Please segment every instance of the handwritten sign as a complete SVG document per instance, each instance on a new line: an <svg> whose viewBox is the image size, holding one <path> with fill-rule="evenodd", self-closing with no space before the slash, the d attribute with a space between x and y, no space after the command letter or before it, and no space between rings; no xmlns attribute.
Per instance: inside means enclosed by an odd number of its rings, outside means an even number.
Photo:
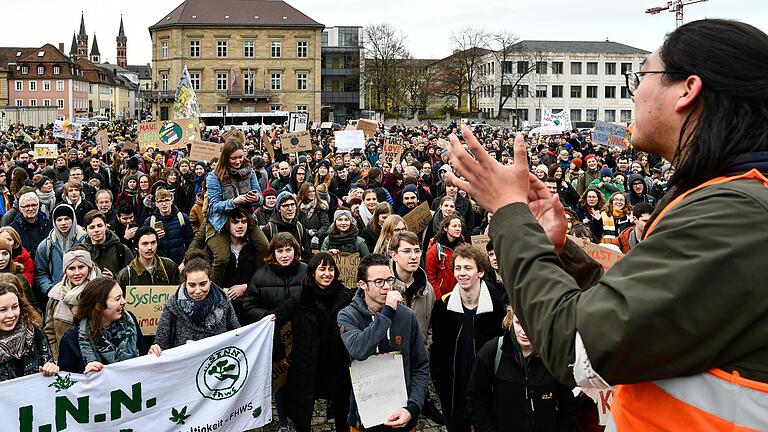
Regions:
<svg viewBox="0 0 768 432"><path fill-rule="evenodd" d="M589 241L568 235L568 238L578 245L580 247L591 257L602 265L606 271L608 270L624 256L621 253L605 247L597 245Z"/></svg>
<svg viewBox="0 0 768 432"><path fill-rule="evenodd" d="M102 153L106 153L108 150L110 141L108 135L108 131L105 129L101 129L96 135L95 139L97 144L101 149Z"/></svg>
<svg viewBox="0 0 768 432"><path fill-rule="evenodd" d="M489 236L485 235L475 235L471 236L471 242L472 246L476 247L484 251L486 250L486 245L488 244L490 240Z"/></svg>
<svg viewBox="0 0 768 432"><path fill-rule="evenodd" d="M308 124L308 113L304 112L291 112L289 115L289 128L290 132L297 132L306 131Z"/></svg>
<svg viewBox="0 0 768 432"><path fill-rule="evenodd" d="M392 352L373 356L361 361L353 360L350 368L352 387L362 423L366 429L382 424L387 421L389 416L407 404L408 398L405 382L402 355L396 352Z"/></svg>
<svg viewBox="0 0 768 432"><path fill-rule="evenodd" d="M600 121L595 122L594 132L592 134L592 139L594 143L609 146L615 146L625 150L627 146L626 139L628 135L627 128L624 126Z"/></svg>
<svg viewBox="0 0 768 432"><path fill-rule="evenodd" d="M53 128L53 135L54 137L77 141L81 139L81 125L74 123L72 123L68 120L55 120Z"/></svg>
<svg viewBox="0 0 768 432"><path fill-rule="evenodd" d="M425 229L432 220L432 214L430 209L428 203L424 202L411 211L403 217L404 222L408 229L408 230L418 234Z"/></svg>
<svg viewBox="0 0 768 432"><path fill-rule="evenodd" d="M58 148L56 144L34 144L34 155L35 159L56 159L58 156Z"/></svg>
<svg viewBox="0 0 768 432"><path fill-rule="evenodd" d="M220 156L223 144L204 141L194 140L192 143L189 159L192 161L210 161Z"/></svg>
<svg viewBox="0 0 768 432"><path fill-rule="evenodd" d="M157 328L165 303L178 289L178 285L167 285L151 286L147 285L145 286L128 286L126 290L126 309L134 314L141 329L143 334L148 336L156 334Z"/></svg>
<svg viewBox="0 0 768 432"><path fill-rule="evenodd" d="M145 151L149 146L160 150L181 149L186 149L187 144L200 139L199 126L196 120L188 118L186 119L178 119L166 121L148 122L138 123L137 128L138 143L141 151Z"/></svg>
<svg viewBox="0 0 768 432"><path fill-rule="evenodd" d="M382 158L383 162L388 163L400 163L402 155L404 150L402 145L397 144L394 139L387 138L382 149Z"/></svg>
<svg viewBox="0 0 768 432"><path fill-rule="evenodd" d="M282 134L280 137L280 142L283 153L307 152L312 151L312 146L310 132L305 130L306 131L295 132Z"/></svg>
<svg viewBox="0 0 768 432"><path fill-rule="evenodd" d="M334 256L338 268L340 273L340 280L343 282L344 286L350 289L355 288L357 284L357 270L360 260L359 253L341 253Z"/></svg>
<svg viewBox="0 0 768 432"><path fill-rule="evenodd" d="M360 130L347 130L343 131L335 131L334 135L337 151L341 153L347 153L355 149L363 149L365 146L365 139L364 132Z"/></svg>
<svg viewBox="0 0 768 432"><path fill-rule="evenodd" d="M362 130L366 137L375 137L378 127L378 122L370 120L364 119L359 119L356 128L358 130Z"/></svg>
<svg viewBox="0 0 768 432"><path fill-rule="evenodd" d="M292 327L290 322L287 322L280 330L280 336L286 357L277 361L274 361L272 365L272 393L274 394L284 386L287 380L288 368L283 360L286 360L289 356L292 350Z"/></svg>

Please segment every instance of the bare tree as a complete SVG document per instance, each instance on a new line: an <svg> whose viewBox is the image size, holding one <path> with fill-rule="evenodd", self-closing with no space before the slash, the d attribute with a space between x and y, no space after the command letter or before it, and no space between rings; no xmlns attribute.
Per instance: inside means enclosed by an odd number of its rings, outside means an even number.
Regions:
<svg viewBox="0 0 768 432"><path fill-rule="evenodd" d="M375 92L376 105L379 109L388 110L394 101L393 97L397 90L399 77L405 62L410 56L405 44L405 36L391 24L385 23L381 24L371 24L365 28L364 34L365 66L365 82L370 84Z"/></svg>
<svg viewBox="0 0 768 432"><path fill-rule="evenodd" d="M468 97L468 107L470 111L474 110L477 106L477 96L480 88L484 83L478 70L484 56L490 52L488 48L489 44L490 36L485 30L471 27L466 27L457 33L452 33L450 40L454 50L453 56L466 78L466 89Z"/></svg>
<svg viewBox="0 0 768 432"><path fill-rule="evenodd" d="M421 110L426 111L429 99L434 93L434 72L431 66L432 61L416 60L410 60L401 77L400 86L402 90L403 102L405 106L409 109L411 115Z"/></svg>
<svg viewBox="0 0 768 432"><path fill-rule="evenodd" d="M519 48L516 46L519 39L518 36L510 32L499 32L490 36L490 46L493 51L493 56L499 67L500 84L498 106L496 118L500 120L503 107L511 95L509 91L506 92L502 89L509 89L509 85L514 83L514 73L516 64L512 60L517 54L519 57Z"/></svg>

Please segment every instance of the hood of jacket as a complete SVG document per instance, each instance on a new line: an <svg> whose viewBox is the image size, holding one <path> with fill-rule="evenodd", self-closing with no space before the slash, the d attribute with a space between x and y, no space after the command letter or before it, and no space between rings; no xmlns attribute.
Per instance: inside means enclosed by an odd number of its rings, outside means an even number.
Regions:
<svg viewBox="0 0 768 432"><path fill-rule="evenodd" d="M423 296L425 290L429 285L427 278L426 273L420 265L413 274L414 281L412 285L416 285L418 289L416 291L416 296ZM396 280L395 283L395 287L404 295L407 288L405 283L398 278L396 270L396 265L393 260L391 264L391 269Z"/></svg>

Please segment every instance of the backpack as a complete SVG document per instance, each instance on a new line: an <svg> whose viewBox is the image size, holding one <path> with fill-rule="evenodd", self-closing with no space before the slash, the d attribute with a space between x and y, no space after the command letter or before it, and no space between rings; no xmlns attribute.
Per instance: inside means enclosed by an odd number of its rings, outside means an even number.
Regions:
<svg viewBox="0 0 768 432"><path fill-rule="evenodd" d="M177 217L181 227L183 228L185 225L184 217L180 211L178 212L177 213ZM151 215L150 218L149 226L153 228L154 230L154 225L157 219L155 215Z"/></svg>

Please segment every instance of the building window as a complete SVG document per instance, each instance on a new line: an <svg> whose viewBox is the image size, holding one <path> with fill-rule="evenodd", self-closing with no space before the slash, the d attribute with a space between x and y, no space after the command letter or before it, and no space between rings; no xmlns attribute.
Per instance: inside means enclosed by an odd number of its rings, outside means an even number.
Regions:
<svg viewBox="0 0 768 432"><path fill-rule="evenodd" d="M621 63L621 73L624 74L630 71L632 71L632 63Z"/></svg>
<svg viewBox="0 0 768 432"><path fill-rule="evenodd" d="M547 88L549 88L545 85L537 85L536 88L536 97L539 98L546 98L547 96Z"/></svg>
<svg viewBox="0 0 768 432"><path fill-rule="evenodd" d="M270 105L270 111L272 112L281 111L281 106L279 105Z"/></svg>
<svg viewBox="0 0 768 432"><path fill-rule="evenodd" d="M217 74L217 91L226 91L228 87L228 73L224 72L220 72L218 73Z"/></svg>
<svg viewBox="0 0 768 432"><path fill-rule="evenodd" d="M49 99L44 99L43 102L43 106L47 107L51 106L51 100Z"/></svg>
<svg viewBox="0 0 768 432"><path fill-rule="evenodd" d="M324 31L322 35L322 39L321 42L322 46L328 46L329 40L329 36L327 31Z"/></svg>
<svg viewBox="0 0 768 432"><path fill-rule="evenodd" d="M37 81L32 80L28 82L29 84L29 91L36 91L37 89Z"/></svg>
<svg viewBox="0 0 768 432"><path fill-rule="evenodd" d="M632 111L630 110L621 110L620 114L621 118L621 122L629 123L632 119Z"/></svg>
<svg viewBox="0 0 768 432"><path fill-rule="evenodd" d="M598 63L596 62L587 62L587 70L586 74L589 75L597 75L598 73Z"/></svg>
<svg viewBox="0 0 768 432"><path fill-rule="evenodd" d="M543 61L545 62L536 62L536 73L539 74L547 74L547 62Z"/></svg>
<svg viewBox="0 0 768 432"><path fill-rule="evenodd" d="M200 57L201 47L201 41L199 40L190 40L189 43L189 47L190 51L189 53L190 57L196 58Z"/></svg>
<svg viewBox="0 0 768 432"><path fill-rule="evenodd" d="M563 96L563 86L561 85L553 85L552 88L552 98L562 98Z"/></svg>
<svg viewBox="0 0 768 432"><path fill-rule="evenodd" d="M605 62L605 75L616 75L616 63L611 62L607 62L606 64Z"/></svg>
<svg viewBox="0 0 768 432"><path fill-rule="evenodd" d="M593 122L597 121L597 110L595 109L587 109L586 112L586 121Z"/></svg>
<svg viewBox="0 0 768 432"><path fill-rule="evenodd" d="M168 58L168 42L166 41L162 41L161 44L161 58L164 59Z"/></svg>
<svg viewBox="0 0 768 432"><path fill-rule="evenodd" d="M64 109L64 99L57 99L57 108L60 109Z"/></svg>
<svg viewBox="0 0 768 432"><path fill-rule="evenodd" d="M37 74L39 75L43 75L45 72L45 68L42 66L38 66L37 69Z"/></svg>
<svg viewBox="0 0 768 432"><path fill-rule="evenodd" d="M554 74L563 74L563 62L552 62L551 66L553 75Z"/></svg>
<svg viewBox="0 0 768 432"><path fill-rule="evenodd" d="M225 116L227 115L227 106L225 105L219 105L221 106L217 106L217 111L220 115Z"/></svg>
<svg viewBox="0 0 768 432"><path fill-rule="evenodd" d="M217 43L217 57L222 58L223 58L227 57L228 43L228 41L224 40L218 40Z"/></svg>
<svg viewBox="0 0 768 432"><path fill-rule="evenodd" d="M60 91L58 92L64 91L64 81L62 80L57 80L56 83L56 91Z"/></svg>
<svg viewBox="0 0 768 432"><path fill-rule="evenodd" d="M630 97L630 95L626 86L622 86L621 89L621 98L624 99L629 99Z"/></svg>
<svg viewBox="0 0 768 432"><path fill-rule="evenodd" d="M518 61L517 64L517 73L522 75L527 73L529 68L529 63L526 61Z"/></svg>
<svg viewBox="0 0 768 432"><path fill-rule="evenodd" d="M271 44L271 58L280 58L281 56L281 42L277 41L272 41Z"/></svg>
<svg viewBox="0 0 768 432"><path fill-rule="evenodd" d="M27 75L29 70L30 69L26 66L22 66L21 68L21 72L23 75Z"/></svg>
<svg viewBox="0 0 768 432"><path fill-rule="evenodd" d="M51 82L47 80L45 81L43 81L43 91L50 91L51 89Z"/></svg>
<svg viewBox="0 0 768 432"><path fill-rule="evenodd" d="M37 106L37 100L35 99L30 99L29 102L29 106L33 107Z"/></svg>
<svg viewBox="0 0 768 432"><path fill-rule="evenodd" d="M586 97L589 98L597 98L598 88L597 86L587 86Z"/></svg>
<svg viewBox="0 0 768 432"><path fill-rule="evenodd" d="M606 86L605 89L605 98L611 99L616 98L616 87L614 86Z"/></svg>
<svg viewBox="0 0 768 432"><path fill-rule="evenodd" d="M296 110L298 112L303 113L307 113L308 111L308 106L306 105L297 105Z"/></svg>
<svg viewBox="0 0 768 432"><path fill-rule="evenodd" d="M279 73L272 73L271 76L271 90L281 90L281 74Z"/></svg>
<svg viewBox="0 0 768 432"><path fill-rule="evenodd" d="M308 77L307 79L308 74L306 73L298 73L297 76L297 90L307 90L308 86Z"/></svg>
<svg viewBox="0 0 768 432"><path fill-rule="evenodd" d="M300 58L307 58L308 56L308 42L306 41L298 41L297 44L297 57Z"/></svg>
<svg viewBox="0 0 768 432"><path fill-rule="evenodd" d="M581 116L582 110L580 109L571 109L570 112L570 120L573 121L581 121Z"/></svg>
<svg viewBox="0 0 768 432"><path fill-rule="evenodd" d="M245 94L254 94L254 72L249 69L243 73L243 82L244 90Z"/></svg>
<svg viewBox="0 0 768 432"><path fill-rule="evenodd" d="M574 75L580 75L582 72L582 63L580 62L571 62L571 74Z"/></svg>
<svg viewBox="0 0 768 432"><path fill-rule="evenodd" d="M18 91L23 91L23 81L21 81L17 80L16 82L15 80L15 90Z"/></svg>
<svg viewBox="0 0 768 432"><path fill-rule="evenodd" d="M244 51L243 56L246 57L254 57L255 49L254 51L255 46L255 42L252 40L247 40L245 41L244 42Z"/></svg>
<svg viewBox="0 0 768 432"><path fill-rule="evenodd" d="M56 75L60 74L60 66L54 66L53 69L53 74Z"/></svg>
<svg viewBox="0 0 768 432"><path fill-rule="evenodd" d="M582 92L582 86L571 86L570 89L570 97L573 98L581 98Z"/></svg>
<svg viewBox="0 0 768 432"><path fill-rule="evenodd" d="M23 106L23 100L19 99L17 99L15 100L15 104L18 108L19 107Z"/></svg>
<svg viewBox="0 0 768 432"><path fill-rule="evenodd" d="M161 74L161 90L165 92L166 91L168 91L168 75L166 74Z"/></svg>
<svg viewBox="0 0 768 432"><path fill-rule="evenodd" d="M615 122L616 120L616 111L614 110L605 110L605 121L608 122Z"/></svg>
<svg viewBox="0 0 768 432"><path fill-rule="evenodd" d="M190 72L190 81L193 89L196 90L200 90L200 82L201 84L200 77L200 72Z"/></svg>
<svg viewBox="0 0 768 432"><path fill-rule="evenodd" d="M526 85L519 85L517 88L517 97L528 97L528 86Z"/></svg>
<svg viewBox="0 0 768 432"><path fill-rule="evenodd" d="M340 28L338 31L338 45L342 47L354 47L359 46L358 28Z"/></svg>

